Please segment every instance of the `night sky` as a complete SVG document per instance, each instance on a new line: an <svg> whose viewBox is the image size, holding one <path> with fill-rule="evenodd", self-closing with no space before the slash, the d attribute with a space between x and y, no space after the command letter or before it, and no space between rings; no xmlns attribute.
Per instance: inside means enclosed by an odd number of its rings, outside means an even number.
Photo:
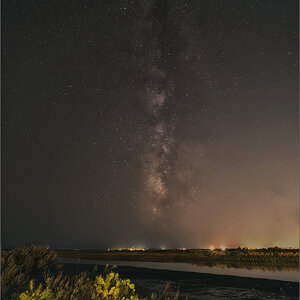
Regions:
<svg viewBox="0 0 300 300"><path fill-rule="evenodd" d="M217 0L205 1L151 0L95 1L35 0L13 1L2 1L2 247L11 247L31 243L47 244L55 248L160 247L207 247L212 244L233 247L298 246L298 0L266 0Z"/></svg>

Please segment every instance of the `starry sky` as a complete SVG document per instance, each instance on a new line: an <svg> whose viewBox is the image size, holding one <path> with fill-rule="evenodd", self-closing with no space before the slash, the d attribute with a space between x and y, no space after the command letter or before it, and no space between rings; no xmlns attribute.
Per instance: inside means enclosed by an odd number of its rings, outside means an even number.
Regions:
<svg viewBox="0 0 300 300"><path fill-rule="evenodd" d="M113 1L45 0L12 0L2 2L2 247L13 247L30 243L47 244L55 248L103 249L109 247L206 247L210 245L234 247L298 246L298 1L266 0L189 0L117 0Z"/></svg>

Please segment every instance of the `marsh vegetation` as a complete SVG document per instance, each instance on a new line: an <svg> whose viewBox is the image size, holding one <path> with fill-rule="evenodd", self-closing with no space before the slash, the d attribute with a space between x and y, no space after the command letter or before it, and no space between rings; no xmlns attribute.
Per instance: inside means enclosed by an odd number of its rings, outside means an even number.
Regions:
<svg viewBox="0 0 300 300"><path fill-rule="evenodd" d="M243 267L260 267L281 269L288 268L298 268L299 264L299 249L285 249L274 247L275 248L255 249L251 249L241 248L221 250L221 249L210 250L206 249L168 250L146 249L147 250L114 250L106 251L84 250L73 250L57 251L59 256L65 258L75 258L97 260L124 261L173 262L180 262L211 266Z"/></svg>
<svg viewBox="0 0 300 300"><path fill-rule="evenodd" d="M134 284L128 278L121 278L115 268L107 266L99 276L95 267L92 272L87 271L76 274L64 274L62 270L62 266L58 261L58 257L56 252L46 247L29 246L11 250L6 250L2 251L1 264L2 271L1 282L1 299L10 300L14 300L18 299L23 300L90 300L141 300L139 299L147 300L148 299L137 294ZM178 292L174 294L167 286L158 293L151 293L150 300L177 300L179 296Z"/></svg>

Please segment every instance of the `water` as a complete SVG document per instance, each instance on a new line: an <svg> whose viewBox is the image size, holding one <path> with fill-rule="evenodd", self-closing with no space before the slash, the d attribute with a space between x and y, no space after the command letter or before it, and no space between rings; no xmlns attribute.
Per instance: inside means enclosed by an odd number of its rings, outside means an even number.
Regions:
<svg viewBox="0 0 300 300"><path fill-rule="evenodd" d="M109 261L91 260L87 260L68 258L62 258L59 260L63 263L84 264L101 265L110 264L108 265L127 266L145 268L154 269L176 271L191 272L212 274L221 275L229 275L243 277L258 278L278 280L292 282L299 282L299 270L294 268L273 269L269 269L265 267L239 268L228 267L224 265L212 266L197 265L190 263L179 263L157 262L148 262L126 261Z"/></svg>

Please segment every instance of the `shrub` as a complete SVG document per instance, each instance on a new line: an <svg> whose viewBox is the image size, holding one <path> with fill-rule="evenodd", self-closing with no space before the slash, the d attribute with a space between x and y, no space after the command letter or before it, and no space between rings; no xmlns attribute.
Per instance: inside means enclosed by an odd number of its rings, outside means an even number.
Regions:
<svg viewBox="0 0 300 300"><path fill-rule="evenodd" d="M113 272L111 268L106 267L103 275L97 276L94 281L90 279L89 274L85 272L78 275L74 275L71 277L63 277L61 273L56 276L47 276L45 279L45 289L41 283L35 290L34 285L32 279L29 283L29 290L26 291L20 294L19 299L22 300L97 300L147 300L146 298L142 298L137 295L135 291L135 285L128 279L121 279L118 273ZM179 293L170 292L168 284L160 294L153 293L150 300L178 300Z"/></svg>
<svg viewBox="0 0 300 300"><path fill-rule="evenodd" d="M79 274L66 276L58 272L60 269L56 252L46 247L30 246L7 251L2 251L1 265L2 269L1 283L2 287L1 292L1 299L8 300L106 300L148 300L136 294L135 285L128 279L124 279L120 278L118 273L113 271L116 266L110 267L106 266L102 275L96 276L94 281L91 277L91 273L94 277L98 271L96 267L92 273L85 272ZM151 294L151 300L178 300L178 294L171 293L168 286L161 292Z"/></svg>
<svg viewBox="0 0 300 300"><path fill-rule="evenodd" d="M34 281L32 280L30 280L29 285L29 290L20 294L19 298L21 299L19 300L43 300L41 299L49 300L53 300L55 299L53 294L51 290L47 288L44 291L41 284L40 283L36 290L35 288L34 290Z"/></svg>
<svg viewBox="0 0 300 300"><path fill-rule="evenodd" d="M99 295L101 299L111 299L115 300L119 299L126 300L138 300L138 296L135 293L135 287L133 283L131 283L129 279L119 279L119 273L111 272L104 277L102 276L97 276L95 282L96 291L98 295Z"/></svg>
<svg viewBox="0 0 300 300"><path fill-rule="evenodd" d="M106 275L101 275L96 277L95 281L92 281L87 273L83 271L83 273L69 277L67 276L63 277L61 273L56 276L46 276L45 281L45 290L41 284L34 290L34 284L32 280L29 283L29 290L26 291L20 294L19 299L22 300L71 300L85 300L89 299L96 300L104 299L109 300L115 300L119 299L126 300L139 300L139 297L135 293L135 287L133 283L131 283L129 279L123 279L119 278L119 274L114 272L110 272Z"/></svg>
<svg viewBox="0 0 300 300"><path fill-rule="evenodd" d="M42 278L43 273L58 270L60 266L58 261L56 252L47 247L31 246L10 250L2 251L1 262L2 275L1 278L1 299L16 299L18 294L27 287L28 282L30 278Z"/></svg>
<svg viewBox="0 0 300 300"><path fill-rule="evenodd" d="M90 279L89 274L85 272L78 274L70 277L66 276L63 277L62 272L56 276L47 276L45 279L45 283L46 289L49 289L53 294L55 300L88 300L86 299L96 300L100 299L97 294L94 285L94 281ZM52 300L52 298L48 299L45 300Z"/></svg>

